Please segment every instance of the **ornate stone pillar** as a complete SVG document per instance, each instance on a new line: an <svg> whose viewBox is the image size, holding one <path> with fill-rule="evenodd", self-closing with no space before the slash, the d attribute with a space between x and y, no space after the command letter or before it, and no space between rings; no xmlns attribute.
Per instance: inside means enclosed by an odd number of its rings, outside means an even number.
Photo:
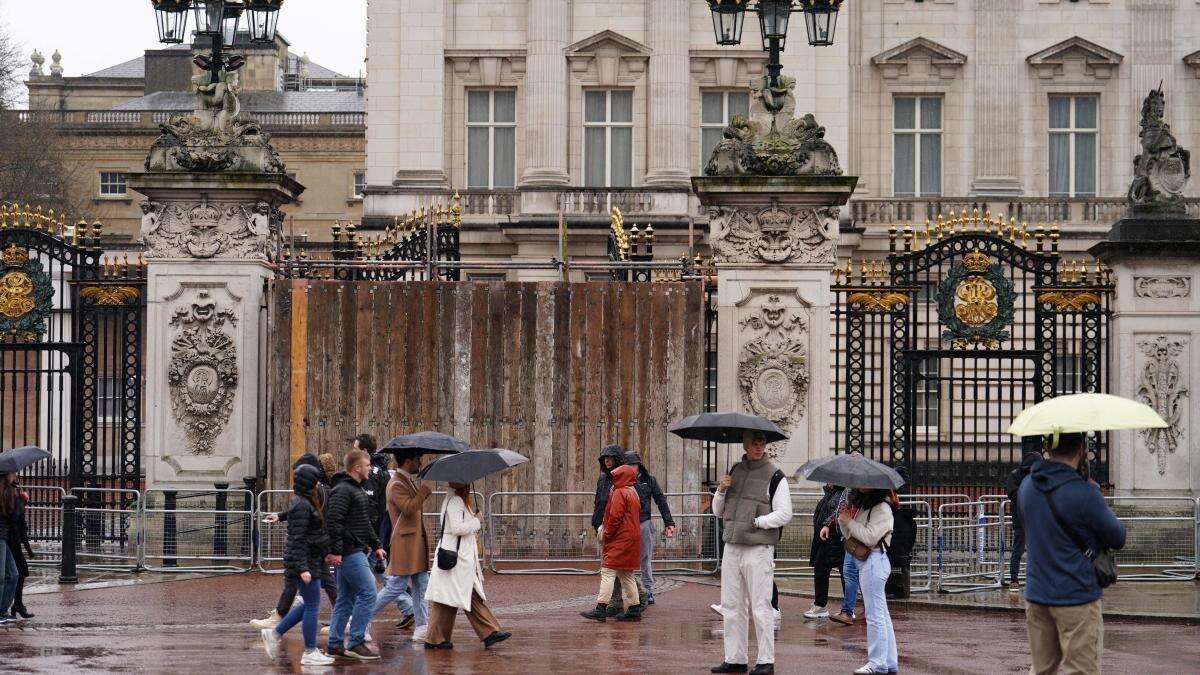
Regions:
<svg viewBox="0 0 1200 675"><path fill-rule="evenodd" d="M649 140L648 167L645 184L659 186L687 186L690 173L688 158L692 156L687 147L690 71L689 52L689 34L679 27L689 25L689 0L658 0L647 4L648 45L652 50L649 61Z"/></svg>
<svg viewBox="0 0 1200 675"><path fill-rule="evenodd" d="M835 150L823 140L824 131L810 114L801 119L790 118L795 105L789 90L784 108L775 122L781 133L769 136L771 117L764 112L759 91L754 92L752 119L746 127L729 128L705 169L706 176L692 178L693 187L709 216L709 241L718 276L718 410L758 414L779 424L791 439L769 448L783 470L789 474L809 459L829 453L833 408L830 369L831 274L836 264L839 207L848 201L858 178L842 176Z"/></svg>
<svg viewBox="0 0 1200 675"><path fill-rule="evenodd" d="M528 28L525 85L525 107L526 125L525 146L526 158L521 183L527 186L552 186L569 184L567 161L568 107L566 47L568 38L571 3L566 0L528 0Z"/></svg>
<svg viewBox="0 0 1200 675"><path fill-rule="evenodd" d="M1011 27L1018 24L1019 4L1006 0L977 0L975 7L976 43L974 74L975 141L972 195L1021 195L1024 188L1021 183L1021 146L1011 139L1020 138L1020 116L1012 113L1011 101L1020 98L1025 66L1018 42L1012 39Z"/></svg>
<svg viewBox="0 0 1200 675"><path fill-rule="evenodd" d="M1141 401L1153 407L1169 425L1166 429L1115 432L1109 454L1117 495L1154 495L1195 497L1200 494L1200 430L1200 356L1197 351L1200 332L1200 219L1188 216L1181 198L1187 181L1184 156L1164 118L1165 103L1161 92L1151 92L1142 106L1142 148L1134 163L1134 180L1129 192L1130 207L1125 217L1114 223L1106 239L1090 251L1114 270L1116 285L1109 349L1113 359L1111 391L1117 395Z"/></svg>

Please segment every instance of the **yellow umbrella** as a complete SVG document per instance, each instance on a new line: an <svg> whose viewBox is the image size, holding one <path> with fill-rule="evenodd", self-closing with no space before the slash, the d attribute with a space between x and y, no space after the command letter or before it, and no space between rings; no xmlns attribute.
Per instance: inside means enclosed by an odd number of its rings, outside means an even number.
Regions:
<svg viewBox="0 0 1200 675"><path fill-rule="evenodd" d="M1008 433L1017 436L1057 435L1065 433L1127 429L1162 428L1169 426L1158 413L1145 404L1113 395L1094 393L1083 393L1056 397L1031 406L1020 413L1008 429Z"/></svg>

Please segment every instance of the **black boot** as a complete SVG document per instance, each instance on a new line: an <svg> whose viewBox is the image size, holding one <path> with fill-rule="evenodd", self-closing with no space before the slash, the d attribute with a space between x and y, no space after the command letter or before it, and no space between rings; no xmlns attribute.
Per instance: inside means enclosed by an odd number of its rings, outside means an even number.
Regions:
<svg viewBox="0 0 1200 675"><path fill-rule="evenodd" d="M16 602L12 605L12 613L26 619L30 619L34 617L34 615L28 611L23 604Z"/></svg>
<svg viewBox="0 0 1200 675"><path fill-rule="evenodd" d="M600 622L605 622L607 617L608 609L606 605L602 603L598 603L594 609L585 612L581 612L581 616L587 619L594 620Z"/></svg>
<svg viewBox="0 0 1200 675"><path fill-rule="evenodd" d="M622 605L613 603L607 606L606 612L606 616L611 617L616 617L622 613L623 613L623 609Z"/></svg>
<svg viewBox="0 0 1200 675"><path fill-rule="evenodd" d="M750 675L774 675L774 670L773 663L765 663L763 664L758 664L750 671Z"/></svg>

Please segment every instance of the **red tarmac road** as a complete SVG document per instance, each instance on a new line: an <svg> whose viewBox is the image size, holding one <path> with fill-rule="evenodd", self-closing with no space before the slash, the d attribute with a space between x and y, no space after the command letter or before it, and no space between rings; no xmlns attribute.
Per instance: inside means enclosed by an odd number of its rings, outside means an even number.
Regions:
<svg viewBox="0 0 1200 675"><path fill-rule="evenodd" d="M274 664L267 659L257 634L245 621L266 614L274 603L282 580L277 576L247 574L30 596L27 601L36 618L22 627L0 627L0 670L7 672L111 672L202 673L303 672L298 662L302 645L298 627L285 638L286 654ZM394 629L394 609L385 610L371 628L382 647L383 660L374 664L302 669L306 672L497 673L702 673L721 660L720 618L707 608L720 597L716 587L668 582L673 588L661 592L641 623L592 623L577 615L591 603L597 582L596 576L487 576L488 599L513 638L491 650L484 650L462 617L457 625L453 652L429 652L408 640L409 633ZM955 611L909 607L892 611L899 641L901 673L1019 673L1028 671L1029 661L1022 615L1008 612ZM1105 672L1114 673L1200 673L1200 625L1110 620L1106 626ZM837 627L826 621L804 623L800 618L808 599L783 597L784 624L777 641L777 673L848 673L865 661L865 626Z"/></svg>

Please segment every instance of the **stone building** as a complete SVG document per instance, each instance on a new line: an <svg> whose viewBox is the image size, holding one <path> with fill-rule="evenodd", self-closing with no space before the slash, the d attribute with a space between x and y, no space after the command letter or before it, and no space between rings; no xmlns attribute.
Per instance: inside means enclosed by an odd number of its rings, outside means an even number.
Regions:
<svg viewBox="0 0 1200 675"><path fill-rule="evenodd" d="M741 47L716 47L707 3L697 1L532 0L507 4L478 0L372 0L369 8L366 224L382 226L437 190L458 189L465 195L464 256L549 258L558 245L545 232L561 209L573 230L572 255L603 255L602 227L610 206L619 205L630 223L654 223L662 256L679 254L689 220L702 232L706 219L689 187L731 116L747 110L746 84L764 74L757 23L748 18ZM846 173L861 177L854 198L843 214L842 259L857 249L874 256L886 250L886 226L974 208L1030 222L1060 222L1065 253L1081 255L1120 213L1132 172L1141 99L1161 81L1181 144L1195 146L1200 138L1200 114L1192 103L1200 93L1200 5L1162 0L1101 1L1035 0L883 0L845 3L833 47L809 48L797 24L783 54L784 74L797 78L797 111L814 113L839 153Z"/></svg>
<svg viewBox="0 0 1200 675"><path fill-rule="evenodd" d="M69 140L70 158L83 164L82 174L91 181L92 209L88 216L104 222L108 242L116 245L136 239L141 213L134 194L126 188L124 173L140 171L150 146L170 116L191 111L196 103L189 83L198 70L191 60L196 52L188 45L148 51L136 58L84 76L64 77L61 54L55 52L48 72L43 72L44 57L35 51L28 83L30 115L48 115ZM327 240L334 221L360 217L365 170L365 87L361 78L339 74L292 52L289 43L280 36L271 46L252 44L240 33L233 51L247 58L241 71L242 105L263 123L290 174L307 187L299 203L287 208L289 234L299 239Z"/></svg>

